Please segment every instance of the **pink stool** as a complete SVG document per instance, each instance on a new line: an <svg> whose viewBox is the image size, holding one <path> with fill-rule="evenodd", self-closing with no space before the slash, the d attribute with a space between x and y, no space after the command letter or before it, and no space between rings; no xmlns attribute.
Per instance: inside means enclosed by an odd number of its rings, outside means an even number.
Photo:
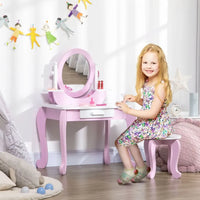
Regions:
<svg viewBox="0 0 200 200"><path fill-rule="evenodd" d="M155 177L156 169L156 147L159 145L167 145L168 147L168 163L167 161L168 172L173 175L171 176L174 178L179 178L181 177L181 173L178 170L178 161L181 147L179 139L181 138L181 136L177 134L173 134L164 139L156 140L158 139L146 140L144 142L144 147L146 158L147 166L149 166L151 170L148 174L147 177L151 179L152 179Z"/></svg>

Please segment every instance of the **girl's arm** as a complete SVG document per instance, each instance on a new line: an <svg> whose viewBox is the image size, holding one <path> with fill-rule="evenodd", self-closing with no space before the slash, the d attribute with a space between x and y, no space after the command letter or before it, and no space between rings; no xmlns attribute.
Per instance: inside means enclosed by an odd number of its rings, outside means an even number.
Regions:
<svg viewBox="0 0 200 200"><path fill-rule="evenodd" d="M164 84L160 84L157 89L157 93L154 95L154 99L152 103L151 108L148 110L139 110L133 109L129 107L128 106L125 102L117 102L116 104L119 108L119 109L128 114L135 116L139 118L148 119L155 119L160 111L164 101L166 95L165 94L165 88Z"/></svg>
<svg viewBox="0 0 200 200"><path fill-rule="evenodd" d="M139 101L137 101L135 102L142 106L143 104L143 99L141 97Z"/></svg>
<svg viewBox="0 0 200 200"><path fill-rule="evenodd" d="M129 95L125 95L124 98L123 102L125 103L127 101L131 102L135 102L142 106L143 104L143 99L141 99L138 101L136 101L136 96L131 95L127 94Z"/></svg>

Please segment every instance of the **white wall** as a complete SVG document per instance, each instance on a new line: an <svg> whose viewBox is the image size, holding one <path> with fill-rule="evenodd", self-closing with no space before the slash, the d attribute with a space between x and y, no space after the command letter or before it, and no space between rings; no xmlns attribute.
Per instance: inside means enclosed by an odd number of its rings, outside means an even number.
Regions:
<svg viewBox="0 0 200 200"><path fill-rule="evenodd" d="M63 31L55 31L54 33L58 39L60 46L55 46L50 51L44 37L37 38L41 46L39 49L37 46L31 51L30 38L24 36L20 36L17 42L17 48L14 52L11 47L5 45L11 36L12 32L4 27L0 29L1 38L0 43L0 71L1 69L0 80L1 90L18 128L29 148L33 152L39 152L39 148L37 134L35 124L35 119L38 108L45 102L40 92L51 87L51 79L46 83L47 75L44 73L50 65L52 60L56 55L64 52L72 48L82 48L88 51L93 59L99 66L101 75L104 80L105 86L109 94L108 100L113 101L119 99L121 94L130 93L134 93L135 78L137 57L143 46L150 42L156 43L162 47L166 54L169 66L170 78L174 78L176 68L179 68L183 74L195 77L196 61L196 40L197 0L128 0L124 1L114 0L103 0L99 1L92 1L92 5L88 5L88 9L86 12L82 4L79 5L80 11L88 14L88 18L82 26L74 17L68 21L68 26L76 32L69 40ZM34 23L38 33L42 34L41 29L47 19L51 28L55 28L55 22L57 17L65 18L68 13L65 3L67 1L43 0L19 0L15 1L7 0L3 0L3 5L0 9L0 16L7 14L10 20L10 26L13 26L19 19L22 26L21 30L25 33L29 33L29 28ZM68 149L71 151L75 150L82 151L97 151L103 148L103 139L101 129L102 123L91 122L87 123L83 122L75 122L68 125ZM59 149L58 123L54 121L49 120L47 129L50 151L57 152ZM114 146L114 140L126 127L124 121L112 121L111 128L110 146ZM187 92L182 91L175 95L174 101L179 103L185 111L189 108L188 96ZM190 90L195 91L195 78L192 78L188 84ZM78 1L72 0L70 2L75 3Z"/></svg>
<svg viewBox="0 0 200 200"><path fill-rule="evenodd" d="M198 1L197 4L198 4L197 9L197 13L198 17L197 24L198 29L197 32L197 55L196 53L197 57L196 59L197 63L196 67L197 71L197 80L196 85L198 93L199 95L200 93L200 1ZM200 112L200 100L199 102L199 114ZM200 94L199 97L200 99Z"/></svg>

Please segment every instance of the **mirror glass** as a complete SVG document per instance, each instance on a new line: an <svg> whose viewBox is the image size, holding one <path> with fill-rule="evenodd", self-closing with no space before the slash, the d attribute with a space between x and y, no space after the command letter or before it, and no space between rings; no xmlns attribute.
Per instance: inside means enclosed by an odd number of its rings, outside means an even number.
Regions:
<svg viewBox="0 0 200 200"><path fill-rule="evenodd" d="M81 54L74 54L69 57L64 64L62 74L63 83L67 89L73 92L76 92L82 89L85 85L87 83L90 71L88 60L87 61L86 57Z"/></svg>
<svg viewBox="0 0 200 200"><path fill-rule="evenodd" d="M62 56L59 62L58 67L58 85L59 89L63 90L65 93L67 95L74 98L79 98L86 97L89 92L90 94L93 90L94 85L95 69L95 65L88 52L82 49L75 48L68 51Z"/></svg>

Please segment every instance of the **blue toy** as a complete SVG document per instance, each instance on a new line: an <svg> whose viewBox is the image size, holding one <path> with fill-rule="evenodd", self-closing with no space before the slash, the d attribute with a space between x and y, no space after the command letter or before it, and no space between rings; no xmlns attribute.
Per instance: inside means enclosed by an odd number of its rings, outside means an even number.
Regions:
<svg viewBox="0 0 200 200"><path fill-rule="evenodd" d="M47 185L46 183L45 190L53 190L54 189L52 184L51 183L48 183Z"/></svg>
<svg viewBox="0 0 200 200"><path fill-rule="evenodd" d="M29 193L29 188L26 186L25 186L21 188L21 193Z"/></svg>
<svg viewBox="0 0 200 200"><path fill-rule="evenodd" d="M39 187L37 190L38 195L39 194L43 194L42 195L46 193L45 189L43 187Z"/></svg>

